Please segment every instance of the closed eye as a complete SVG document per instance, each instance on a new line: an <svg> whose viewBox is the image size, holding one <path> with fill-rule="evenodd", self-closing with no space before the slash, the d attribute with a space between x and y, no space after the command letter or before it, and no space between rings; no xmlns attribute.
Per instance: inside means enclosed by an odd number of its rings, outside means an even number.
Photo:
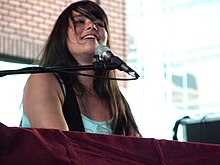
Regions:
<svg viewBox="0 0 220 165"><path fill-rule="evenodd" d="M95 25L100 27L104 27L104 22L99 20L95 21L94 22Z"/></svg>
<svg viewBox="0 0 220 165"><path fill-rule="evenodd" d="M84 16L80 15L76 16L73 18L73 21L75 25L78 24L84 24L86 20L86 18Z"/></svg>
<svg viewBox="0 0 220 165"><path fill-rule="evenodd" d="M83 20L74 20L74 24L84 24L86 22Z"/></svg>

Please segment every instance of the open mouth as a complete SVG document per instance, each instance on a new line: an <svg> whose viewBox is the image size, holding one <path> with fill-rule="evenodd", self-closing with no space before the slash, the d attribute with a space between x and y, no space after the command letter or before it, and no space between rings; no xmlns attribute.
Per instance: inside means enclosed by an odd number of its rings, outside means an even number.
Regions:
<svg viewBox="0 0 220 165"><path fill-rule="evenodd" d="M98 41L98 37L97 36L92 34L90 34L83 36L82 39L94 39Z"/></svg>

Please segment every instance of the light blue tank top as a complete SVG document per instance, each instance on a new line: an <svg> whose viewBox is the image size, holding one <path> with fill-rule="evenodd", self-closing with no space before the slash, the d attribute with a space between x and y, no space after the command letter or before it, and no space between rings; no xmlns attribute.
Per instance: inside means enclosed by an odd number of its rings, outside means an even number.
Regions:
<svg viewBox="0 0 220 165"><path fill-rule="evenodd" d="M84 126L86 132L94 133L107 134L112 134L113 132L111 128L111 127L113 123L113 118L109 120L105 121L100 121L100 122L92 120L88 118L82 114L81 113L82 119Z"/></svg>
<svg viewBox="0 0 220 165"><path fill-rule="evenodd" d="M31 128L31 125L27 116L23 111L21 126L23 127L30 128Z"/></svg>
<svg viewBox="0 0 220 165"><path fill-rule="evenodd" d="M106 134L112 134L113 132L111 128L111 126L113 123L113 119L111 119L107 121L103 121L99 122L88 118L82 114L81 115L85 130L85 132L95 133ZM28 118L26 114L23 114L22 121L22 127L30 128L31 126L31 125Z"/></svg>

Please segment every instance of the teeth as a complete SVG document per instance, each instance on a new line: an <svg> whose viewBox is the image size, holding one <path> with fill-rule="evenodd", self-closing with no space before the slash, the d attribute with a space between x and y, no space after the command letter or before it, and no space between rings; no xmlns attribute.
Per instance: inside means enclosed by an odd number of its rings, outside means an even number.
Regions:
<svg viewBox="0 0 220 165"><path fill-rule="evenodd" d="M93 39L96 39L97 37L93 35L88 35L82 38L85 39L91 39L89 38Z"/></svg>

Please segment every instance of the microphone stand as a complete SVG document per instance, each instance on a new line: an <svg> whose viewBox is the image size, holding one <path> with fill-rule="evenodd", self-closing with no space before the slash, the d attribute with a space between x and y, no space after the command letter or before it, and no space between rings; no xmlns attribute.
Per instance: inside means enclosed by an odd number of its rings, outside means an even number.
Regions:
<svg viewBox="0 0 220 165"><path fill-rule="evenodd" d="M89 65L75 66L65 66L47 67L28 67L20 69L14 70L4 70L0 71L0 77L7 76L7 75L20 74L42 73L57 72L69 72L74 71L89 70L93 70L104 69L111 70L116 69L118 68L117 64L113 64L111 63L107 64L107 63L105 64L101 62L94 62L93 65Z"/></svg>

